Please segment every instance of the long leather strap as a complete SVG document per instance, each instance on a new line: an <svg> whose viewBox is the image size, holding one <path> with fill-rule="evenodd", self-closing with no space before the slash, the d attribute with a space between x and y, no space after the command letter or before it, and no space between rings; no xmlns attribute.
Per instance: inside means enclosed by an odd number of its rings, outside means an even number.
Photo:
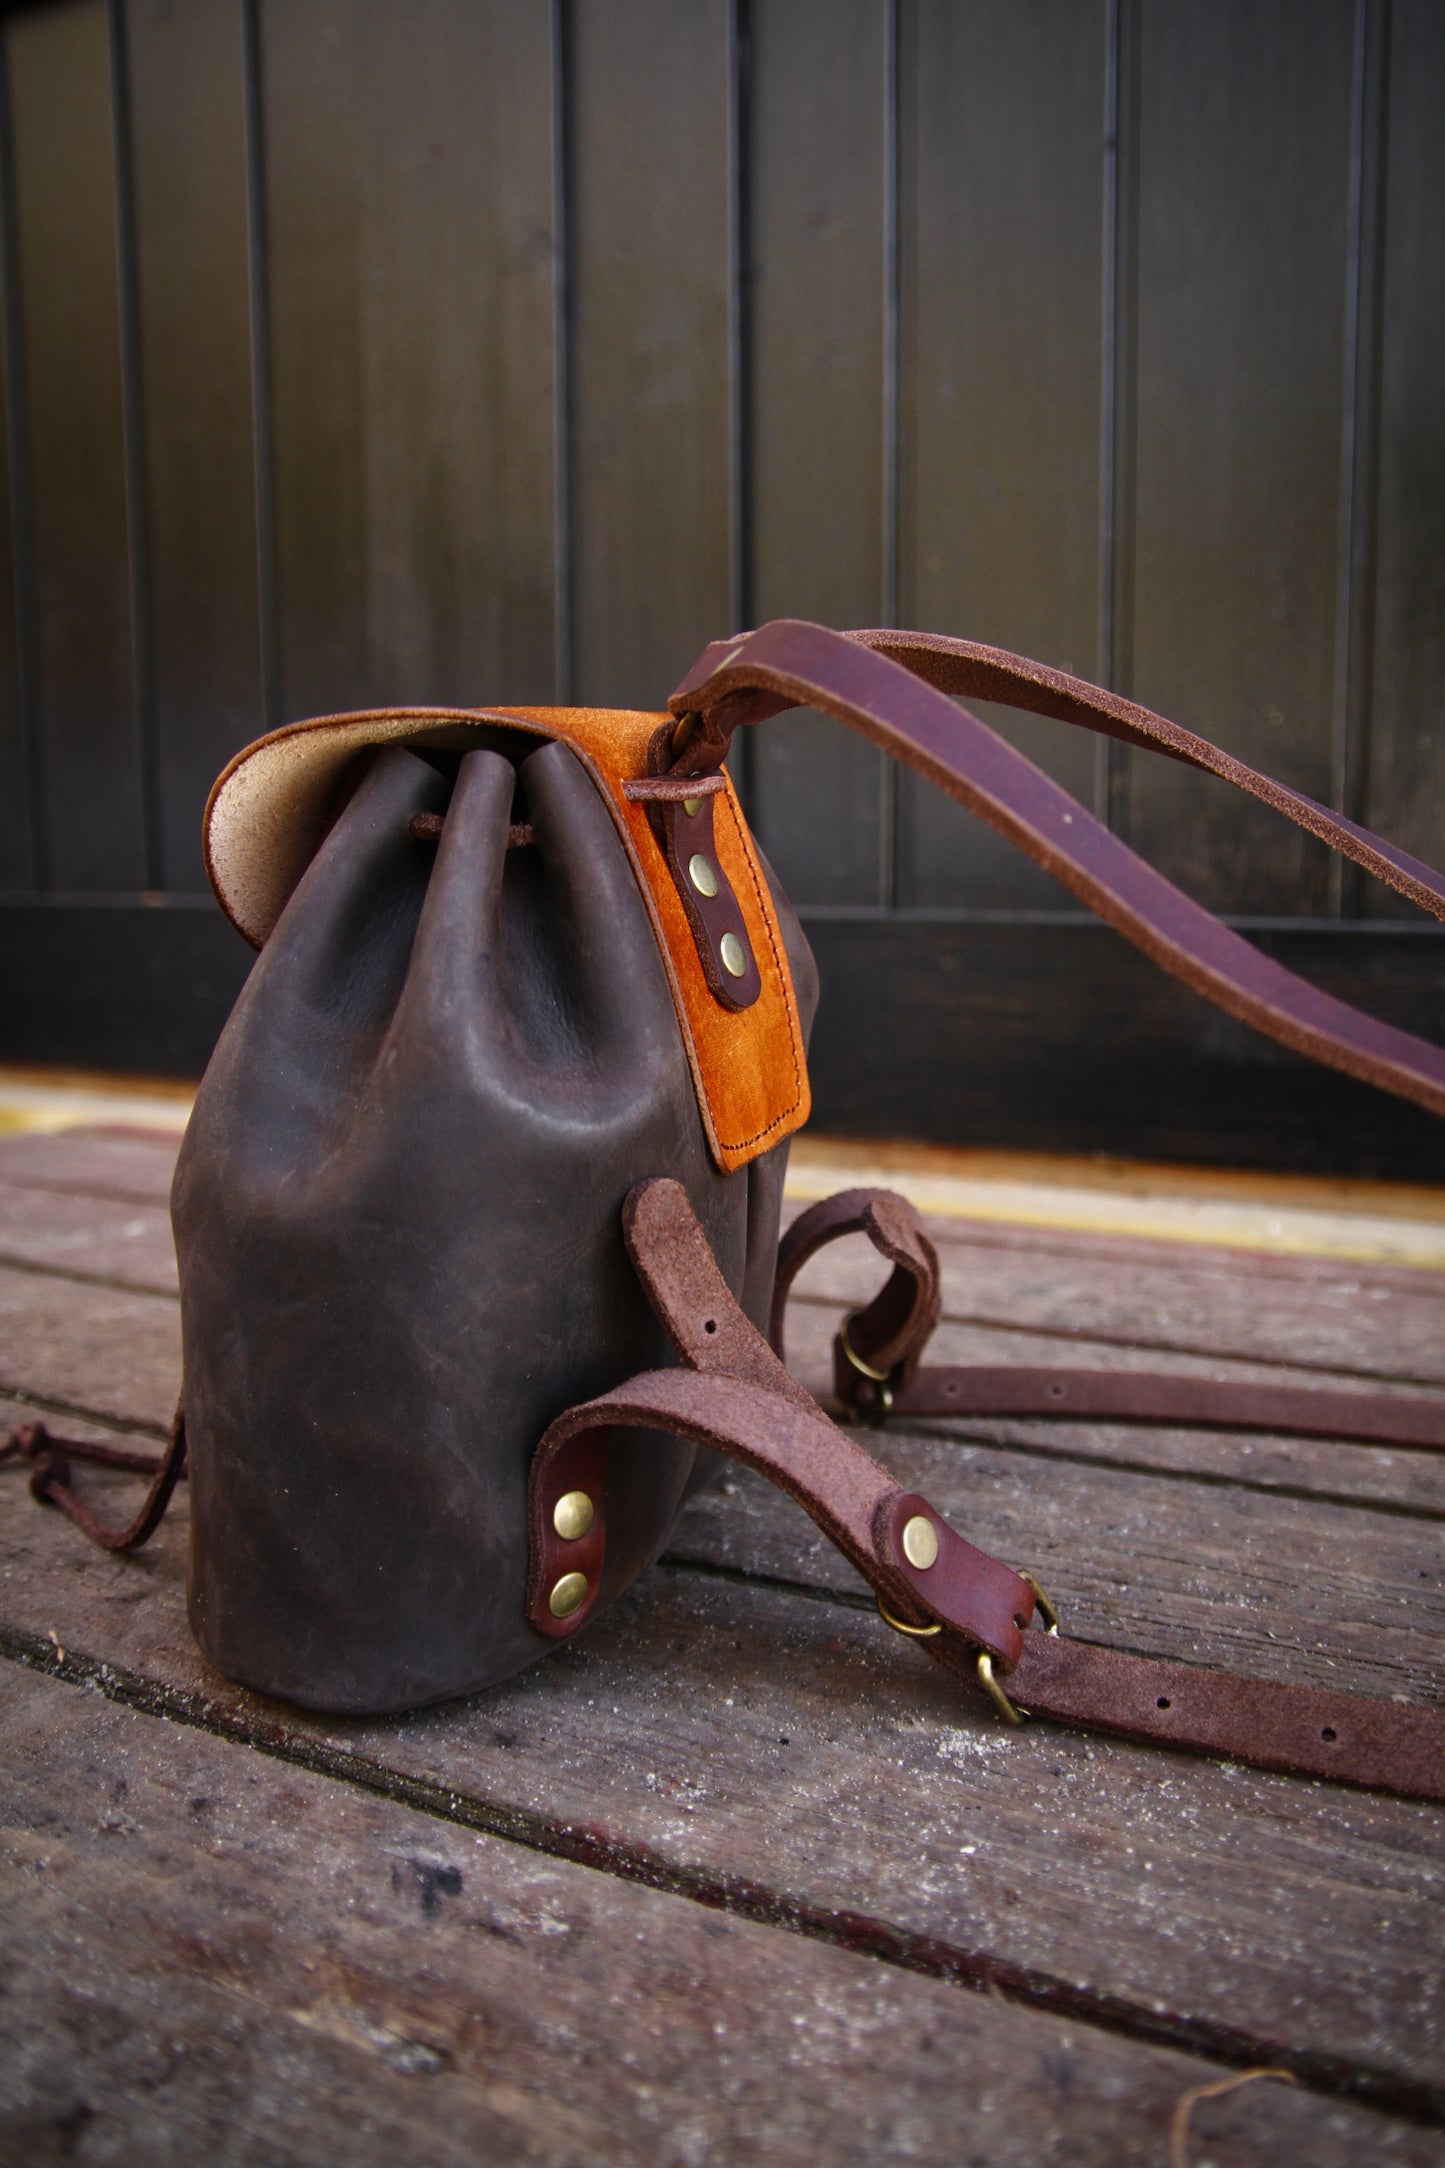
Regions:
<svg viewBox="0 0 1445 2168"><path fill-rule="evenodd" d="M559 1417L539 1444L529 1480L529 1619L548 1638L563 1639L585 1623L602 1595L616 1592L606 1570L605 1465L610 1434L619 1426L666 1430L723 1451L766 1474L804 1507L868 1581L887 1617L953 1674L987 1684L1003 1706L1118 1735L1239 1759L1261 1767L1445 1800L1445 1716L1398 1705L1251 1680L1202 1667L1162 1663L1035 1630L1036 1585L959 1537L923 1498L905 1491L858 1443L827 1420L736 1306L679 1183L665 1179L639 1185L629 1198L623 1220L629 1253L685 1367L646 1374ZM895 1198L880 1205L880 1222L892 1241L911 1209ZM580 1492L590 1510L580 1534L567 1509ZM1003 1686L980 1666L983 1657L1005 1674Z"/></svg>
<svg viewBox="0 0 1445 2168"><path fill-rule="evenodd" d="M768 1339L780 1358L784 1355L783 1320L796 1274L827 1244L849 1234L864 1234L894 1270L878 1296L848 1320L834 1340L834 1391L847 1414L876 1422L888 1416L940 1417L985 1416L1136 1423L1258 1431L1445 1452L1445 1398L1213 1379L1170 1373L1021 1366L920 1365L924 1348L942 1312L939 1258L908 1199L893 1192L855 1188L811 1205L792 1222L780 1243Z"/></svg>
<svg viewBox="0 0 1445 2168"><path fill-rule="evenodd" d="M797 705L815 707L848 724L931 780L1002 833L1159 964L1226 1010L1289 1047L1445 1115L1445 1049L1366 1016L1286 970L1196 904L981 720L955 705L948 692L965 691L1075 722L1221 775L1261 798L1435 915L1445 919L1445 878L1426 865L1143 708L1002 651L928 635L870 632L849 636L803 622L778 620L728 645L713 642L671 698L672 710L689 728L680 732L675 774L709 774L725 757L733 730Z"/></svg>

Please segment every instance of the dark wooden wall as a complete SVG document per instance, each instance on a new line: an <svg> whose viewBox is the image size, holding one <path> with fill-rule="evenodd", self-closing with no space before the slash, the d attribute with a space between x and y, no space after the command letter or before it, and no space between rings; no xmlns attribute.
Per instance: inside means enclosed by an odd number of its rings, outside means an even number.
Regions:
<svg viewBox="0 0 1445 2168"><path fill-rule="evenodd" d="M4 409L0 587L0 1040L10 1058L199 1068L246 961L204 898L197 823L210 778L237 745L287 717L369 702L571 698L657 705L705 639L778 613L961 630L1115 684L1437 861L1445 839L1445 7L1433 0L68 0L5 12L0 147ZM1442 1126L1273 1051L1160 979L989 834L820 718L794 717L749 747L744 783L760 834L806 916L826 972L814 1081L827 1125L978 1141L1445 1174ZM1003 727L1176 878L1324 980L1427 1032L1445 1029L1442 934L1213 781L1026 719Z"/></svg>

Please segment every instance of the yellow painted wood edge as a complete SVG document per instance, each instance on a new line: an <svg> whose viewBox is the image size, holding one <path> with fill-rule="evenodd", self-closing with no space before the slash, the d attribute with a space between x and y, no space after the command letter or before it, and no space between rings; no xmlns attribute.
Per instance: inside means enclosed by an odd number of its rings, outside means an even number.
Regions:
<svg viewBox="0 0 1445 2168"><path fill-rule="evenodd" d="M1329 1203L1309 1199L1290 1178L1221 1175L1212 1187L1206 1170L1120 1168L1117 1180L1081 1181L1069 1161L1061 1161L1052 1180L1047 1161L1030 1154L1013 1170L1001 1154L978 1155L989 1163L978 1170L910 1164L905 1145L870 1154L866 1142L830 1151L828 1139L795 1143L784 1192L791 1201L813 1202L846 1187L875 1186L899 1189L925 1215L991 1224L1150 1240L1275 1255L1389 1265L1445 1273L1445 1193L1420 1190L1398 1197L1396 1185L1351 1183L1347 1202L1338 1199L1336 1184L1318 1186L1336 1194Z"/></svg>
<svg viewBox="0 0 1445 2168"><path fill-rule="evenodd" d="M850 1186L876 1186L900 1189L926 1214L990 1224L1142 1238L1186 1245L1399 1266L1445 1273L1445 1191L1422 1186L962 1150L915 1144L805 1137L794 1139L785 1194L796 1203L810 1202ZM0 1069L0 1134L124 1126L177 1136L185 1128L195 1091L190 1083L62 1071Z"/></svg>

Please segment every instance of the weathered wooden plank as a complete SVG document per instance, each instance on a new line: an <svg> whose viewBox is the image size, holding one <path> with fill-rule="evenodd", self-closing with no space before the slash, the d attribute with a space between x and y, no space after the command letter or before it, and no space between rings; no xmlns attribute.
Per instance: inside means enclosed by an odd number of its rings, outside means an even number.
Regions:
<svg viewBox="0 0 1445 2168"><path fill-rule="evenodd" d="M889 11L883 0L765 0L751 9L747 128L749 245L747 442L749 526L748 614L753 623L787 615L845 627L883 622L890 609L885 465L891 178ZM878 903L893 845L883 756L840 724L801 711L751 737L751 818L769 857L795 901Z"/></svg>
<svg viewBox="0 0 1445 2168"><path fill-rule="evenodd" d="M87 2146L168 2163L207 2149L321 2163L334 2158L336 2099L348 2101L348 2160L602 2160L865 2161L905 2150L910 2159L957 2161L959 2121L967 2120L970 2157L1022 2164L1066 2142L1071 2159L1108 2164L1155 2159L1177 2095L1213 2073L1177 2055L1128 2043L524 1850L6 1667L0 1685L7 1754L0 1792L0 1853L9 1868L0 1905L9 1976L0 2019L8 2050L0 2083L0 2146L60 2158L79 2123ZM1362 2111L1273 2087L1195 2126L1239 2163L1265 2163L1285 2149L1318 2162L1438 2160L1432 2138Z"/></svg>
<svg viewBox="0 0 1445 2168"><path fill-rule="evenodd" d="M728 631L735 611L731 332L732 245L731 10L724 0L616 0L570 11L568 264L572 441L572 662L575 698L635 707L659 706L705 642Z"/></svg>
<svg viewBox="0 0 1445 2168"><path fill-rule="evenodd" d="M925 1224L941 1255L944 1315L957 1322L1227 1360L1272 1363L1348 1376L1445 1383L1445 1275L1362 1263L1256 1254L1124 1237L1095 1237L1074 1230L1010 1227L929 1217ZM853 1307L876 1291L886 1274L871 1247L862 1237L833 1246L808 1264L796 1285L809 1299Z"/></svg>
<svg viewBox="0 0 1445 2168"><path fill-rule="evenodd" d="M1441 386L1445 371L1445 254L1439 246L1439 204L1445 193L1445 148L1436 119L1437 89L1445 70L1445 19L1429 0L1398 0L1389 11L1387 160L1384 180L1385 224L1381 286L1377 536L1365 820L1435 863L1445 856L1445 786L1442 782L1439 718L1445 698L1445 569L1439 512L1445 468ZM1361 894L1365 910L1382 915L1406 914L1411 907L1371 882Z"/></svg>
<svg viewBox="0 0 1445 2168"><path fill-rule="evenodd" d="M930 1360L1078 1364L1272 1381L1310 1361L1331 1375L1415 1375L1436 1360L1445 1292L1429 1275L1343 1269L1311 1261L1224 1257L1176 1245L997 1227L966 1228L937 1218L930 1223L944 1262L947 1319L931 1345ZM1084 1457L1434 1512L1445 1510L1445 1463L1436 1455L1252 1435L1248 1437L1137 1426L973 1421L963 1426L968 1437L1067 1458ZM94 1175L102 1194L8 1182L0 1157L0 1262L151 1292L174 1292L176 1271L165 1203L116 1201L107 1160ZM874 1253L861 1239L832 1249L809 1266L789 1320L789 1356L797 1373L823 1398L831 1388L830 1342L842 1312L868 1299L880 1276ZM74 1140L75 1174L94 1158L91 1139ZM44 1301L68 1316L75 1298L56 1289ZM1231 1339L1253 1341L1254 1362L1234 1359Z"/></svg>
<svg viewBox="0 0 1445 2168"><path fill-rule="evenodd" d="M163 1428L173 1386L174 1334L150 1312L120 1325L122 1346L134 1327L158 1339L135 1384L139 1397L114 1406L115 1320L90 1320L79 1288L86 1283L151 1294L174 1293L176 1278L168 1217L163 1208L101 1203L87 1196L0 1186L0 1265L47 1275L43 1285L13 1291L11 1360L26 1367L9 1375L11 1384L43 1393L37 1374L61 1379L49 1391L72 1406L96 1405ZM947 1432L1044 1456L1105 1461L1128 1467L1243 1481L1251 1486L1438 1514L1445 1512L1445 1464L1440 1455L1257 1435L1248 1436L1132 1425L972 1420ZM997 1363L1079 1363L1123 1369L1162 1368L1187 1374L1281 1381L1279 1366L1186 1357L1072 1335L1064 1348L1056 1336L944 1323L931 1346L934 1360ZM790 1314L789 1357L797 1374L824 1400L831 1391L831 1344L840 1313L838 1301L799 1301ZM60 1323L62 1358L47 1371L56 1344L42 1333L38 1346L20 1322L21 1315Z"/></svg>
<svg viewBox="0 0 1445 2168"><path fill-rule="evenodd" d="M1281 1364L1351 1377L1445 1382L1440 1346L1445 1284L1437 1274L1301 1257L1274 1258L1196 1246L1054 1229L967 1222L935 1216L926 1221L943 1263L945 1315L954 1322L1244 1363ZM166 1206L177 1142L168 1132L80 1131L0 1137L0 1184L34 1192L56 1191L140 1206ZM808 1299L847 1307L867 1298L879 1282L880 1265L862 1238L832 1247L808 1265L797 1286ZM803 1207L788 1202L785 1223ZM37 1204L37 1225L50 1210Z"/></svg>
<svg viewBox="0 0 1445 2168"><path fill-rule="evenodd" d="M144 1294L0 1266L0 1387L23 1394L40 1393L100 1417L152 1424L165 1421L174 1404L180 1381L180 1328L178 1303L169 1294Z"/></svg>
<svg viewBox="0 0 1445 2168"><path fill-rule="evenodd" d="M901 621L994 642L1093 679L1108 663L1100 651L1101 431L1106 10L1102 0L1038 0L1001 7L996 0L932 0L907 12L902 52ZM1051 879L937 791L900 776L900 902L926 906L1057 907L1066 900ZM1091 804L1096 755L1089 737L989 706L981 712L1033 759Z"/></svg>
<svg viewBox="0 0 1445 2168"><path fill-rule="evenodd" d="M931 1347L933 1361L1079 1364L1276 1381L1312 1368L1333 1383L1428 1375L1436 1362L1445 1289L1434 1275L1224 1254L1178 1245L935 1220L929 1223L944 1263L945 1321ZM0 1263L19 1268L11 1289L12 1384L55 1397L161 1426L173 1388L174 1325L147 1307L137 1319L90 1314L82 1290L51 1279L26 1289L26 1267L144 1293L173 1293L176 1281L163 1184L172 1148L166 1139L72 1137L9 1139L0 1150ZM1445 1507L1445 1465L1439 1456L1323 1442L1127 1426L969 1421L968 1437L1054 1457L1093 1459L1433 1513ZM881 1275L872 1249L861 1238L832 1248L807 1267L789 1322L789 1358L813 1391L826 1398L831 1387L830 1344L840 1314L868 1298ZM117 1344L139 1355L147 1407L113 1399ZM139 1181L114 1160L138 1143L143 1163ZM47 1329L52 1319L62 1326L58 1368L46 1374L56 1346ZM20 1319L44 1322L38 1343Z"/></svg>
<svg viewBox="0 0 1445 2168"><path fill-rule="evenodd" d="M141 1292L175 1293L177 1277L169 1214L162 1205L126 1205L69 1192L44 1189L29 1190L0 1181L0 1264L110 1281ZM56 1288L51 1301L62 1305L66 1297Z"/></svg>
<svg viewBox="0 0 1445 2168"><path fill-rule="evenodd" d="M1128 1468L1152 1470L1441 1516L1445 1511L1445 1454L1276 1436L1132 1424L1057 1422L972 1417L940 1426L943 1435L998 1445L1045 1458L1097 1460ZM1088 1341L1061 1348L1057 1340L944 1323L930 1344L930 1360L945 1362L1079 1366L1112 1371L1145 1370L1192 1376L1298 1384L1297 1374L1264 1366L1211 1361ZM819 1399L832 1406L832 1345L840 1314L834 1305L799 1302L790 1312L788 1348L789 1365ZM1050 1477L1040 1468L1030 1480L1046 1486Z"/></svg>
<svg viewBox="0 0 1445 2168"><path fill-rule="evenodd" d="M1209 8L1139 10L1139 97L1134 546L1127 577L1133 638L1128 691L1319 799L1331 794L1354 14L1350 0L1326 0L1303 12L1224 0ZM1147 855L1209 904L1238 911L1323 913L1328 899L1328 857L1319 845L1219 783L1146 756L1128 756L1133 838Z"/></svg>
<svg viewBox="0 0 1445 2168"><path fill-rule="evenodd" d="M168 1199L178 1143L171 1133L71 1131L57 1133L25 1133L0 1136L0 1183L31 1189L50 1189L140 1205L165 1204Z"/></svg>
<svg viewBox="0 0 1445 2168"><path fill-rule="evenodd" d="M126 1562L83 1550L70 1526L30 1505L19 1484L0 1492L6 1560L3 1607L9 1646L90 1677L101 1655L113 1690L178 1701L193 1716L358 1769L382 1766L461 1801L484 1826L527 1827L541 1842L717 1900L746 1886L777 1892L812 1919L852 1920L853 1941L917 1960L921 1935L941 1969L996 1976L1037 2000L1060 1999L1152 2036L1272 2062L1281 2055L1316 2073L1353 2071L1378 2104L1410 2097L1438 2074L1442 2017L1437 1886L1439 1815L1429 1808L1086 1739L1041 1724L1012 1735L872 1617L842 1603L686 1570L659 1570L579 1643L509 1686L396 1723L302 1718L224 1686L199 1663L183 1617L185 1499L150 1551ZM1338 1687L1382 1676L1371 1653L1344 1647L1325 1675ZM1257 1668L1309 1669L1269 1643L1255 1618ZM1404 1625L1382 1637L1402 1689L1411 1667ZM1200 1530L1176 1523L1169 1533L1184 1581ZM1116 1559L1142 1572L1122 1493ZM1218 1556L1211 1564L1237 1600L1247 1577ZM741 1483L720 1509L758 1522ZM807 1572L805 1535L787 1563ZM1238 1614L1210 1610L1212 1634ZM1295 1611L1279 1607L1278 1629L1288 1636Z"/></svg>
<svg viewBox="0 0 1445 2168"><path fill-rule="evenodd" d="M287 716L373 703L551 698L555 630L554 249L551 11L544 0L430 0L420 9L375 8L360 0L282 0L261 14L282 702Z"/></svg>
<svg viewBox="0 0 1445 2168"><path fill-rule="evenodd" d="M152 691L157 760L161 886L199 891L205 888L200 829L206 793L229 756L264 728L253 444L242 22L240 0L208 0L179 10L162 0L129 0L125 10L137 240L137 306L147 509Z"/></svg>
<svg viewBox="0 0 1445 2168"><path fill-rule="evenodd" d="M143 889L147 880L130 600L117 259L117 224L107 11L102 0L11 14L5 22L14 154L18 274L25 366L41 722L44 735L48 849L54 885L63 889Z"/></svg>

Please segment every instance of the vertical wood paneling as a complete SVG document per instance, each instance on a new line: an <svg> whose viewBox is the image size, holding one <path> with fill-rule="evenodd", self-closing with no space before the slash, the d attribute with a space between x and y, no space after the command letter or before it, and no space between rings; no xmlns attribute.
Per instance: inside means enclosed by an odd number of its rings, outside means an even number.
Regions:
<svg viewBox="0 0 1445 2168"><path fill-rule="evenodd" d="M10 434L14 393L6 363L7 339L0 339L0 889L24 893L34 888L36 872L32 845L30 772L25 707L21 680L13 535L17 518L28 531L26 508L16 505L10 459ZM8 188L8 118L0 119L0 187ZM0 207L0 246L8 247L12 238L6 209ZM6 97L5 71L0 61L0 100ZM0 281L0 294L9 289L8 264Z"/></svg>
<svg viewBox="0 0 1445 2168"><path fill-rule="evenodd" d="M884 504L886 242L885 101L890 0L755 0L751 10L747 263L749 300L750 614L755 622L790 615L843 627L879 623L885 615ZM887 842L879 831L890 804L882 785L882 756L844 728L818 715L799 713L757 736L751 748L754 824L789 893L806 903L877 902Z"/></svg>
<svg viewBox="0 0 1445 2168"><path fill-rule="evenodd" d="M1216 0L1208 7L1145 7L1141 17L1137 307L1132 693L1317 798L1331 794L1336 665L1354 13L1350 0L1259 6L1252 0ZM1133 836L1141 849L1204 901L1236 911L1324 911L1329 896L1324 849L1212 780L1136 754L1130 758Z"/></svg>
<svg viewBox="0 0 1445 2168"><path fill-rule="evenodd" d="M1445 81L1445 12L1432 0L1394 0L1390 18L1385 226L1380 348L1379 481L1371 733L1364 818L1407 848L1438 863L1445 854L1445 240L1445 131L1440 114ZM1409 908L1371 882L1360 899L1370 913L1398 916Z"/></svg>
<svg viewBox="0 0 1445 2168"><path fill-rule="evenodd" d="M220 762L263 723L356 703L567 698L657 704L706 639L776 614L957 629L1113 682L1438 861L1445 860L1445 18L1438 0L375 0L42 0L0 11L8 92L0 397L0 890L196 890L199 803ZM800 715L758 732L739 763L762 840L797 900L832 913L850 1014L872 999L863 919L882 908L1045 914L1068 899L985 830L824 720ZM1012 738L1207 902L1242 913L1400 917L1403 907L1222 786L1041 721L988 712ZM1035 1009L1059 927L1043 925L1029 980L986 996L1012 1060L1048 1059ZM1353 934L1428 1000L1437 939L1423 927ZM874 1082L870 1116L905 1128L926 1087ZM936 933L909 920L894 931L924 972L949 969ZM1099 1118L1126 1150L1127 1094L1098 1082ZM135 911L129 941L149 972L157 913Z"/></svg>
<svg viewBox="0 0 1445 2168"><path fill-rule="evenodd" d="M166 887L203 889L199 823L209 786L229 756L263 729L252 433L241 0L191 0L179 10L167 0L129 0L126 16L137 249L137 304L146 482L152 685L160 791L160 846Z"/></svg>
<svg viewBox="0 0 1445 2168"><path fill-rule="evenodd" d="M110 63L107 18L102 0L71 0L71 4L10 17L5 29L11 90L19 298L28 408L26 417L37 616L38 701L45 746L47 844L54 886L63 889L140 890L147 878L130 611Z"/></svg>
<svg viewBox="0 0 1445 2168"><path fill-rule="evenodd" d="M270 0L261 22L282 708L289 715L358 703L548 698L554 677L553 171L551 10L546 0L427 0L401 9L363 0Z"/></svg>
<svg viewBox="0 0 1445 2168"><path fill-rule="evenodd" d="M705 641L733 629L734 571L730 301L732 279L731 10L727 0L578 0L570 12L570 252L573 557L573 676L577 698L635 706L659 705Z"/></svg>
<svg viewBox="0 0 1445 2168"><path fill-rule="evenodd" d="M1089 677L1098 670L1101 525L1101 396L1106 8L1095 0L915 0L903 49L904 200L902 578L903 621L991 641ZM909 778L900 795L900 899L929 905L1042 906L1066 901L1053 883L946 799ZM987 707L986 718L1087 802L1093 797L1093 742L1047 722Z"/></svg>

